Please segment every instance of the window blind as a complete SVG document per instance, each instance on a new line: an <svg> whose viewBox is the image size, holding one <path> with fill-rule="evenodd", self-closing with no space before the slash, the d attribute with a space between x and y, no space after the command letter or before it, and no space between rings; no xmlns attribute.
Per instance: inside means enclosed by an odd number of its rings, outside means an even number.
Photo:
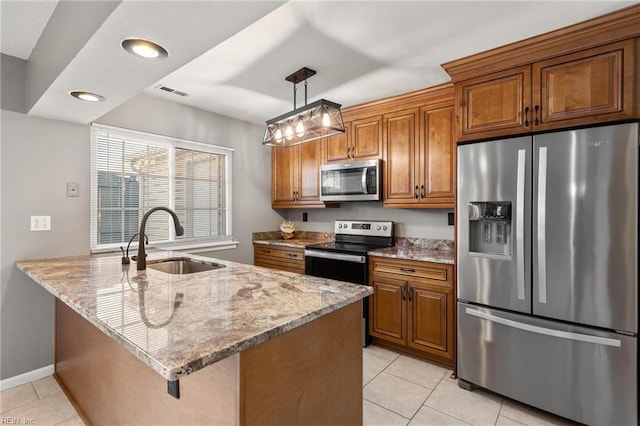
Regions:
<svg viewBox="0 0 640 426"><path fill-rule="evenodd" d="M167 206L176 212L185 231L184 236L176 237L173 222L168 214L160 212L152 214L147 221L146 230L150 243L164 244L232 240L231 213L231 172L233 151L227 148L94 124L91 130L92 153L91 158L91 249L95 251L118 247L128 242L138 231L141 219L148 209L158 206Z"/></svg>

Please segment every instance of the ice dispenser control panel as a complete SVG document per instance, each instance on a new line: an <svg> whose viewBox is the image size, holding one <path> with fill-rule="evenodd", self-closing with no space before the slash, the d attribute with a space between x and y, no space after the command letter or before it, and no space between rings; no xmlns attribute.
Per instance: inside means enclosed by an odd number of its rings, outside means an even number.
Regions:
<svg viewBox="0 0 640 426"><path fill-rule="evenodd" d="M512 222L511 211L512 203L509 201L501 201L495 202L484 201L469 203L469 246L470 254L494 256L501 257L510 258L511 254L511 240Z"/></svg>

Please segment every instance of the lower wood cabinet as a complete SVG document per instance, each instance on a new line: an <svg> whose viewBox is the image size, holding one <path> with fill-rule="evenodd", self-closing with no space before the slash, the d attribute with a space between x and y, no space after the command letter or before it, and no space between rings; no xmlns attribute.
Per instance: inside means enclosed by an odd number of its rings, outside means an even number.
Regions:
<svg viewBox="0 0 640 426"><path fill-rule="evenodd" d="M376 339L390 343L391 347L433 360L453 368L455 360L454 344L455 340L453 272L453 265L395 259L371 256L369 264L370 272L369 282L375 292L369 301L370 307L369 333Z"/></svg>
<svg viewBox="0 0 640 426"><path fill-rule="evenodd" d="M303 274L305 269L304 254L304 248L300 248L280 247L262 244L254 244L254 265L259 266Z"/></svg>

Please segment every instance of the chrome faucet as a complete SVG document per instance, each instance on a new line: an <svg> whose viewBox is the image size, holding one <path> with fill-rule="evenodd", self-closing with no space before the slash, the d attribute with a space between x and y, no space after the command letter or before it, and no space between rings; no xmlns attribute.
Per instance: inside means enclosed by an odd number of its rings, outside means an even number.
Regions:
<svg viewBox="0 0 640 426"><path fill-rule="evenodd" d="M167 212L172 216L174 223L176 233L177 237L183 235L184 231L183 227L180 224L178 217L176 213L170 209L166 207L154 207L146 212L142 219L140 226L139 235L145 235L145 229L148 218L152 213L159 210L163 210ZM137 270L139 271L146 270L146 261L145 244L138 244L137 265Z"/></svg>

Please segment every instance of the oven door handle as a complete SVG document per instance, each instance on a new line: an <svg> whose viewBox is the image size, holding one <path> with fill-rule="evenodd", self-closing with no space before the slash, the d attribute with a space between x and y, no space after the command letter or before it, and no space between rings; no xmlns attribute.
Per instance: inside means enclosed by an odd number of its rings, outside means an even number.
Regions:
<svg viewBox="0 0 640 426"><path fill-rule="evenodd" d="M313 257L343 261L362 264L366 263L366 256L354 255L348 254L327 252L312 250L304 250L305 257Z"/></svg>

